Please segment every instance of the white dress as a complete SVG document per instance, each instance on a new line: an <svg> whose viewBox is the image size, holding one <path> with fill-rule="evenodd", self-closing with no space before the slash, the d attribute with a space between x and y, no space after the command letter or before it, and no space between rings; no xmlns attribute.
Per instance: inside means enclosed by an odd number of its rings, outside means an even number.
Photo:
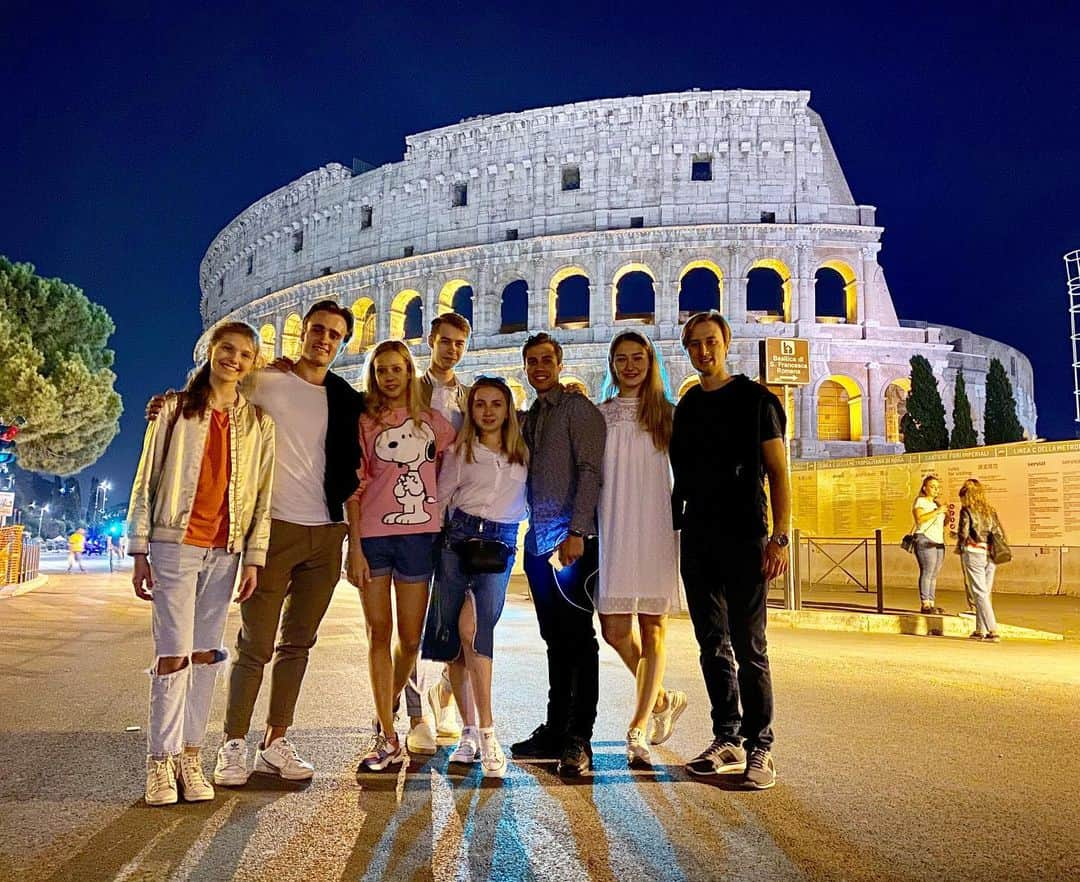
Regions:
<svg viewBox="0 0 1080 882"><path fill-rule="evenodd" d="M627 613L664 614L679 610L678 535L672 528L671 499L672 478L669 457L656 449L651 436L637 421L638 400L615 398L599 405L607 426L599 516L600 571L596 608L602 614Z"/></svg>

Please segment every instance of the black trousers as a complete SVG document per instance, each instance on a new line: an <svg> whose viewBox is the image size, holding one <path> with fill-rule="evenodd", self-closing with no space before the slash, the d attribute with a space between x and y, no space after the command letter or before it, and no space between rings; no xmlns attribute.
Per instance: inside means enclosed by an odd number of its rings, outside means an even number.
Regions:
<svg viewBox="0 0 1080 882"><path fill-rule="evenodd" d="M599 685L599 649L593 622L593 606L590 593L595 591L598 567L598 540L594 537L585 541L585 553L578 561L556 573L549 562L550 555L537 556L525 553L524 565L535 607L541 635L547 646L549 686L546 723L552 731L591 740L597 712Z"/></svg>
<svg viewBox="0 0 1080 882"><path fill-rule="evenodd" d="M714 737L739 743L741 738L748 750L756 746L769 748L773 741L773 696L766 638L766 603L767 585L762 574L762 556L766 539L735 539L718 534L716 530L689 527L681 530L681 570L691 617L700 650L700 663L710 701Z"/></svg>

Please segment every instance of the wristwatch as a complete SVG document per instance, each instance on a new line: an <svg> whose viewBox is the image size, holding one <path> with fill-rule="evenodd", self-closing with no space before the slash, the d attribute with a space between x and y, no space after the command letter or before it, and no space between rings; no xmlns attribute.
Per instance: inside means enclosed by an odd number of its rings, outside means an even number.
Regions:
<svg viewBox="0 0 1080 882"><path fill-rule="evenodd" d="M786 548L789 544L789 537L787 533L776 533L769 539L781 548Z"/></svg>

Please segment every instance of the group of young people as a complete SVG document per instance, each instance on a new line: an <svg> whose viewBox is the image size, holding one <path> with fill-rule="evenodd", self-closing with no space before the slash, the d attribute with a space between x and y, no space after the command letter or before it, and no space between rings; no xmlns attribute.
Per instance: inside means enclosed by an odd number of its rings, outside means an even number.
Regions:
<svg viewBox="0 0 1080 882"><path fill-rule="evenodd" d="M480 763L485 776L504 777L508 759L495 733L492 703L494 631L504 605L520 524L528 518L523 563L547 655L548 693L545 718L530 735L510 746L514 758L557 761L559 774L570 778L589 771L599 692L599 648L593 619L636 679L626 743L628 763L652 764L652 747L667 740L688 703L685 693L664 688L666 615L679 607L681 574L712 711L713 739L686 767L699 776L740 770L751 789L773 786L773 699L765 633L767 583L788 566L789 489L782 406L764 386L726 370L731 328L717 310L696 314L685 323L681 340L701 381L674 406L659 352L643 333L625 330L612 339L601 405L559 384L563 349L546 332L530 336L521 349L525 373L537 397L521 414L504 379L483 376L467 387L453 371L468 346L470 323L452 312L432 320L429 367L421 374L401 341L382 341L369 352L363 394L328 369L353 335L353 313L330 300L315 303L304 318L299 359L257 371L258 334L245 323L221 323L210 335L208 356L180 394L155 397L131 497L128 532L136 595L153 602L154 663L150 676L146 801L154 805L214 798L200 759L215 681L230 657L223 636L230 597L240 603L241 625L229 670L224 736L212 777L215 784L239 787L251 775L246 737L266 666L270 664L269 707L253 770L304 781L315 771L287 737L311 649L341 573L346 536L345 575L360 590L368 641L368 669L376 717L361 768L376 771L407 762L409 753L435 753L437 735L458 738L451 762ZM410 728L405 738L395 728L404 694ZM451 694L463 721L454 724Z"/></svg>

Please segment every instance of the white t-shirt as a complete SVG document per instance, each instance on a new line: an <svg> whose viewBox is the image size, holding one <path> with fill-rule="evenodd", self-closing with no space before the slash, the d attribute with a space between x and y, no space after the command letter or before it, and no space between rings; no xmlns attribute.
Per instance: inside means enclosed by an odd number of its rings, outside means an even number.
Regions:
<svg viewBox="0 0 1080 882"><path fill-rule="evenodd" d="M448 384L441 383L429 370L426 375L432 386L431 409L437 412L449 422L456 432L460 431L464 421L464 414L460 407L457 392L460 382L455 376L455 382Z"/></svg>
<svg viewBox="0 0 1080 882"><path fill-rule="evenodd" d="M504 454L494 452L480 443L474 443L474 463L468 463L463 452L459 454L452 446L444 455L438 478L438 488L440 512L448 508L488 520L503 523L518 523L528 516L526 491L527 467L519 463L511 464Z"/></svg>
<svg viewBox="0 0 1080 882"><path fill-rule="evenodd" d="M939 544L944 544L944 535L945 511L941 511L936 516L916 527L915 533L924 535L932 542ZM936 510L938 506L936 502L924 496L919 496L914 503L914 511L920 515Z"/></svg>
<svg viewBox="0 0 1080 882"><path fill-rule="evenodd" d="M325 386L310 384L293 373L269 368L259 372L247 397L253 403L264 409L275 422L275 466L271 510L272 518L306 526L317 526L331 523L323 486L326 462L325 445L328 422L328 406Z"/></svg>

